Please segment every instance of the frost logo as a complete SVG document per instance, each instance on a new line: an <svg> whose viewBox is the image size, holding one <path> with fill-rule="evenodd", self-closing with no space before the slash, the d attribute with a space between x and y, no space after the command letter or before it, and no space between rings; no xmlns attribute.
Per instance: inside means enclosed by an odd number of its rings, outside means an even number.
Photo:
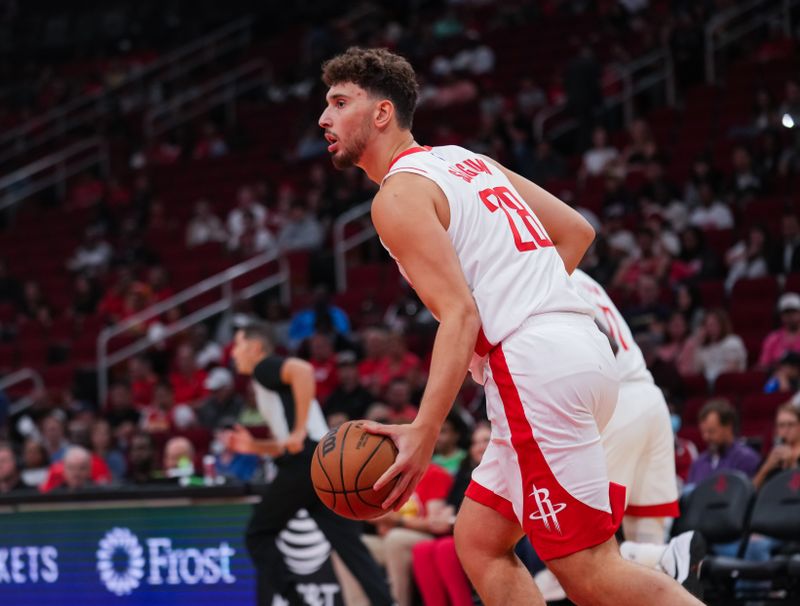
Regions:
<svg viewBox="0 0 800 606"><path fill-rule="evenodd" d="M145 564L144 551L137 537L127 528L113 528L101 539L97 553L97 567L101 580L108 590L118 596L128 595L138 587L145 573Z"/></svg>
<svg viewBox="0 0 800 606"><path fill-rule="evenodd" d="M533 491L529 496L533 496L535 500L538 512L530 514L530 520L541 520L548 531L551 531L550 524L551 519L558 534L562 534L557 515L566 508L566 503L558 503L554 505L550 499L549 490L545 488L541 489L537 489L534 484Z"/></svg>

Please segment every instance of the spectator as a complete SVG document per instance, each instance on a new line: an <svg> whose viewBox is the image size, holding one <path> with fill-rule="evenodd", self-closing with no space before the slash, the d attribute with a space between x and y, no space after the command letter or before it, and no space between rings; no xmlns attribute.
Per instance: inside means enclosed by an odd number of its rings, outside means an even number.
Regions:
<svg viewBox="0 0 800 606"><path fill-rule="evenodd" d="M56 413L51 413L44 417L40 422L40 430L43 440L43 445L51 463L59 461L63 456L69 444L65 438L65 426L63 417Z"/></svg>
<svg viewBox="0 0 800 606"><path fill-rule="evenodd" d="M691 274L692 278L701 280L718 277L720 272L719 262L714 252L707 246L703 229L696 227L688 227L680 234L681 248L679 258L687 267Z"/></svg>
<svg viewBox="0 0 800 606"><path fill-rule="evenodd" d="M690 215L689 220L691 225L704 230L712 230L731 229L734 225L734 219L731 211L726 204L725 204L716 197L713 187L710 183L705 182L699 184L697 189L699 201L699 206L695 208Z"/></svg>
<svg viewBox="0 0 800 606"><path fill-rule="evenodd" d="M800 408L790 402L781 406L777 411L775 425L775 445L753 479L753 483L757 489L782 470L796 468L800 465Z"/></svg>
<svg viewBox="0 0 800 606"><path fill-rule="evenodd" d="M796 213L787 211L783 213L781 220L781 241L775 248L772 261L772 266L775 273L786 274L800 272L800 221Z"/></svg>
<svg viewBox="0 0 800 606"><path fill-rule="evenodd" d="M800 389L800 354L789 351L780 359L777 366L763 389L765 393L782 393L793 394Z"/></svg>
<svg viewBox="0 0 800 606"><path fill-rule="evenodd" d="M336 370L338 378L338 385L325 401L324 410L327 417L333 414L341 414L345 416L346 420L350 420L363 418L369 406L373 401L372 395L361 385L356 356L352 351L344 351L336 355Z"/></svg>
<svg viewBox="0 0 800 606"><path fill-rule="evenodd" d="M722 309L714 309L707 313L702 327L696 331L694 337L698 342L698 348L696 356L696 369L705 376L709 383L713 383L720 374L728 372L737 372L746 370L747 352L741 338L737 335L733 334L730 319L726 311Z"/></svg>
<svg viewBox="0 0 800 606"><path fill-rule="evenodd" d="M388 335L386 346L386 353L379 361L375 369L375 373L379 389L384 389L394 378L406 378L412 386L416 387L420 378L422 364L418 356L407 349L405 338L401 333L395 332Z"/></svg>
<svg viewBox="0 0 800 606"><path fill-rule="evenodd" d="M128 443L128 439L136 429L140 420L140 413L134 403L132 393L130 388L127 384L120 382L115 382L110 386L108 398L108 404L104 416L109 421L118 442L123 444Z"/></svg>
<svg viewBox="0 0 800 606"><path fill-rule="evenodd" d="M42 443L37 439L33 437L28 437L23 444L22 459L22 467L21 476L24 483L29 486L39 486L44 482L48 474L49 458L47 451Z"/></svg>
<svg viewBox="0 0 800 606"><path fill-rule="evenodd" d="M70 210L81 210L90 208L96 205L102 200L104 193L104 184L88 170L78 175L69 192L67 205Z"/></svg>
<svg viewBox="0 0 800 606"><path fill-rule="evenodd" d="M697 459L699 455L695 444L691 441L678 435L682 423L681 416L675 411L674 407L670 403L670 416L674 438L676 473L680 491L687 480L689 472L692 465Z"/></svg>
<svg viewBox="0 0 800 606"><path fill-rule="evenodd" d="M209 429L217 428L223 419L237 419L245 406L244 399L236 391L234 377L229 369L222 367L217 367L210 371L205 381L204 386L210 394L197 411L198 420L201 425Z"/></svg>
<svg viewBox="0 0 800 606"><path fill-rule="evenodd" d="M754 225L748 230L746 240L740 241L728 250L725 257L729 270L725 282L725 288L728 293L732 292L735 283L741 279L752 279L764 277L769 275L767 244L768 236L765 227Z"/></svg>
<svg viewBox="0 0 800 606"><path fill-rule="evenodd" d="M735 434L737 422L737 413L726 399L715 399L706 403L700 411L698 418L702 438L707 448L691 466L688 478L688 484L695 485L701 482L717 470L738 470L752 477L758 469L759 457L757 453L736 439Z"/></svg>
<svg viewBox="0 0 800 606"><path fill-rule="evenodd" d="M390 513L374 521L378 535L364 535L362 538L375 559L386 568L393 597L398 606L413 606L412 560L412 548L416 544L434 537L428 531L428 505L436 506L445 500L454 482L449 474L438 466L432 464L427 469L410 500L397 512ZM358 588L349 587L347 593L353 595L358 594Z"/></svg>
<svg viewBox="0 0 800 606"><path fill-rule="evenodd" d="M644 276L649 276L658 282L667 276L671 263L671 258L657 238L653 230L647 227L643 227L638 230L636 239L639 251L637 256L626 259L621 262L618 270L612 281L612 285L626 289L632 289L640 280Z"/></svg>
<svg viewBox="0 0 800 606"><path fill-rule="evenodd" d="M323 236L321 224L308 210L303 204L294 204L291 208L287 219L278 236L278 244L283 251L312 250L317 248L322 244Z"/></svg>
<svg viewBox="0 0 800 606"><path fill-rule="evenodd" d="M101 228L91 227L86 230L84 242L77 248L72 257L67 263L67 268L74 272L85 272L91 275L98 275L104 273L110 264L113 256L113 250L110 244L102 238Z"/></svg>
<svg viewBox="0 0 800 606"><path fill-rule="evenodd" d="M566 165L564 160L558 153L554 151L549 140L543 138L537 144L531 163L529 171L530 179L536 183L545 184L551 180L563 178L566 173Z"/></svg>
<svg viewBox="0 0 800 606"><path fill-rule="evenodd" d="M418 411L417 407L411 402L411 387L407 379L400 376L393 378L386 389L385 401L390 410L390 423L409 423L414 420Z"/></svg>
<svg viewBox="0 0 800 606"><path fill-rule="evenodd" d="M175 356L174 371L170 373L169 378L174 394L174 400L176 404L197 404L207 393L204 383L208 373L196 365L196 353L192 345L185 343L178 347Z"/></svg>
<svg viewBox="0 0 800 606"><path fill-rule="evenodd" d="M683 314L688 321L690 330L694 330L701 325L705 314L697 288L693 284L684 282L677 286L675 296L675 302L676 310Z"/></svg>
<svg viewBox="0 0 800 606"><path fill-rule="evenodd" d="M198 368L205 369L221 364L224 352L222 347L215 341L211 339L208 327L205 323L199 323L192 328L191 333L191 343L195 352L195 363Z"/></svg>
<svg viewBox="0 0 800 606"><path fill-rule="evenodd" d="M23 286L22 295L19 306L19 310L21 314L29 319L33 320L37 318L40 308L49 306L48 305L40 285L37 281L27 280Z"/></svg>
<svg viewBox="0 0 800 606"><path fill-rule="evenodd" d="M187 225L186 232L186 247L191 248L210 243L220 243L228 241L228 234L220 218L214 214L210 204L207 200L201 199L195 203L192 217Z"/></svg>
<svg viewBox="0 0 800 606"><path fill-rule="evenodd" d="M154 391L158 380L152 369L150 361L144 355L138 355L129 359L127 366L131 394L134 405L138 408L142 408L152 403L154 396Z"/></svg>
<svg viewBox="0 0 800 606"><path fill-rule="evenodd" d="M212 445L212 452L214 452L215 464L216 473L225 478L232 479L242 482L251 482L257 474L261 461L261 457L251 454L244 454L233 451L225 445L225 441L218 432Z"/></svg>
<svg viewBox="0 0 800 606"><path fill-rule="evenodd" d="M91 429L91 440L92 452L97 456L103 459L111 472L113 480L118 482L122 480L125 475L126 469L126 462L122 453L114 447L111 427L108 421L104 419L98 419L93 422Z"/></svg>
<svg viewBox="0 0 800 606"><path fill-rule="evenodd" d="M700 188L703 185L709 185L712 192L716 190L720 182L720 178L717 172L712 165L710 156L706 154L702 154L695 158L690 173L689 179L686 185L683 198L686 204L691 207L694 207L701 203Z"/></svg>
<svg viewBox="0 0 800 606"><path fill-rule="evenodd" d="M69 492L79 491L91 487L95 483L92 476L92 458L90 452L81 446L70 446L66 451L64 455L63 468L63 484L60 485Z"/></svg>
<svg viewBox="0 0 800 606"><path fill-rule="evenodd" d="M643 206L651 212L656 212L660 215L674 202L678 200L678 190L666 174L663 163L660 158L653 156L646 161L644 173L644 182L638 194Z"/></svg>
<svg viewBox="0 0 800 606"><path fill-rule="evenodd" d="M346 313L339 307L332 304L326 291L320 288L315 291L313 297L312 307L300 311L291 319L288 334L290 342L290 348L294 350L305 340L317 332L320 319L324 316L328 316L333 329L339 335L348 336L350 332L350 323Z"/></svg>
<svg viewBox="0 0 800 606"><path fill-rule="evenodd" d="M437 537L431 540L420 542L413 547L413 570L416 581L425 604L450 604L454 606L470 606L473 602L472 589L457 557L452 536L453 520L463 498L471 477L471 472L479 463L490 441L490 427L484 422L477 426L472 435L468 458L464 460L458 471L453 485L444 504L429 502L427 518L429 532Z"/></svg>
<svg viewBox="0 0 800 606"><path fill-rule="evenodd" d="M9 444L5 443L0 443L0 495L6 494L10 492L28 488L28 487L23 481L19 472L17 465L16 457L13 450Z"/></svg>
<svg viewBox="0 0 800 606"><path fill-rule="evenodd" d="M569 111L575 116L579 123L579 132L578 139L581 146L588 145L595 112L602 103L601 78L601 67L592 49L587 45L583 45L576 56L568 63L563 77Z"/></svg>
<svg viewBox="0 0 800 606"><path fill-rule="evenodd" d="M93 315L96 311L100 298L100 292L95 281L91 277L81 274L75 277L73 288L73 298L70 310L71 314L78 317L84 317Z"/></svg>
<svg viewBox="0 0 800 606"><path fill-rule="evenodd" d="M331 338L327 335L318 333L311 336L309 340L310 362L313 368L316 385L316 396L319 400L324 402L334 390L338 383L337 371L335 354Z"/></svg>
<svg viewBox="0 0 800 606"><path fill-rule="evenodd" d="M547 102L546 94L542 88L530 77L524 77L520 79L516 94L516 104L517 110L529 119L533 117L537 110L545 106Z"/></svg>
<svg viewBox="0 0 800 606"><path fill-rule="evenodd" d="M751 196L761 190L762 185L761 180L754 168L751 152L745 147L740 145L734 148L732 152L731 161L733 168L733 172L730 185L730 190L738 200Z"/></svg>
<svg viewBox="0 0 800 606"><path fill-rule="evenodd" d="M152 439L150 435L146 433L137 432L131 437L130 446L128 454L127 471L125 479L128 483L139 484L145 484L153 480L153 473L155 469L155 451Z"/></svg>
<svg viewBox="0 0 800 606"><path fill-rule="evenodd" d="M147 276L147 285L150 289L152 302L161 302L174 296L175 291L171 284L169 275L164 267L160 265L155 265L149 269Z"/></svg>
<svg viewBox="0 0 800 606"><path fill-rule="evenodd" d="M784 98L779 108L779 115L785 120L784 116L789 116L792 122L795 126L800 124L800 82L796 79L790 79L786 81L784 89L785 89Z"/></svg>
<svg viewBox="0 0 800 606"><path fill-rule="evenodd" d="M173 416L175 405L173 389L170 383L166 382L160 382L155 386L153 402L142 410L140 426L142 430L150 434L159 433L165 433L171 430L173 423Z"/></svg>
<svg viewBox="0 0 800 606"><path fill-rule="evenodd" d="M169 477L176 477L189 476L194 473L194 465L195 453L194 446L187 438L180 436L169 439L164 448L163 467L165 474Z"/></svg>
<svg viewBox="0 0 800 606"><path fill-rule="evenodd" d="M237 253L243 256L252 256L264 252L272 250L276 250L277 246L276 240L270 232L265 228L263 224L258 223L253 213L249 211L245 211L242 216L243 225L241 233L231 234L227 246L229 251Z"/></svg>
<svg viewBox="0 0 800 606"><path fill-rule="evenodd" d="M455 476L467 456L467 452L458 446L467 428L456 410L451 410L441 427L436 443L432 463L438 465L454 476Z"/></svg>
<svg viewBox="0 0 800 606"><path fill-rule="evenodd" d="M770 370L788 351L800 353L800 296L796 293L785 293L779 298L778 309L782 327L768 334L763 343L759 363L759 367L764 370Z"/></svg>
<svg viewBox="0 0 800 606"><path fill-rule="evenodd" d="M228 233L230 238L238 238L245 232L246 224L245 214L248 213L252 216L254 224L258 226L263 226L265 222L267 211L265 207L256 200L254 190L249 186L243 186L238 189L236 207L230 211L227 220Z"/></svg>
<svg viewBox="0 0 800 606"><path fill-rule="evenodd" d="M202 128L202 133L195 145L192 155L194 159L199 159L218 158L228 154L228 145L219 133L215 125L211 122L206 122Z"/></svg>
<svg viewBox="0 0 800 606"><path fill-rule="evenodd" d="M693 375L696 371L695 364L697 341L690 337L689 325L683 313L677 311L672 313L667 322L665 339L663 344L659 346L656 354L659 359L666 363L673 365L681 376Z"/></svg>
<svg viewBox="0 0 800 606"><path fill-rule="evenodd" d="M660 289L657 281L651 275L643 274L638 278L637 293L639 302L631 307L627 308L624 315L634 335L650 331L653 323L664 321L669 315L669 309L660 301Z"/></svg>
<svg viewBox="0 0 800 606"><path fill-rule="evenodd" d="M619 158L619 151L608 143L608 137L606 129L602 127L598 127L594 129L592 137L592 146L584 152L582 161L581 172L581 177L592 177L599 176L605 173L606 169Z"/></svg>
<svg viewBox="0 0 800 606"><path fill-rule="evenodd" d="M640 118L633 121L628 129L628 133L630 140L624 151L623 156L625 165L629 168L642 166L655 157L657 151L650 126L644 119Z"/></svg>

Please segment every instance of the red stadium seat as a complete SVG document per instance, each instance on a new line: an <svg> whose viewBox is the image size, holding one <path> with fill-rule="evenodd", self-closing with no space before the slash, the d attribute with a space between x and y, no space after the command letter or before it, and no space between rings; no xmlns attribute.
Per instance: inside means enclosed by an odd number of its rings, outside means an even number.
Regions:
<svg viewBox="0 0 800 606"><path fill-rule="evenodd" d="M746 394L761 392L768 378L767 373L757 370L750 371L726 373L721 374L717 379L714 386L714 392L720 394L735 394L740 396Z"/></svg>
<svg viewBox="0 0 800 606"><path fill-rule="evenodd" d="M708 382L704 376L699 374L683 376L682 380L684 388L684 394L688 397L705 397L709 395L710 391Z"/></svg>
<svg viewBox="0 0 800 606"><path fill-rule="evenodd" d="M761 394L755 394L747 395L742 398L740 409L742 419L754 420L773 420L776 410L791 398L791 394Z"/></svg>
<svg viewBox="0 0 800 606"><path fill-rule="evenodd" d="M741 279L735 283L732 292L732 301L749 300L765 301L771 303L777 300L779 290L777 279L773 276L767 276L767 277L751 279Z"/></svg>

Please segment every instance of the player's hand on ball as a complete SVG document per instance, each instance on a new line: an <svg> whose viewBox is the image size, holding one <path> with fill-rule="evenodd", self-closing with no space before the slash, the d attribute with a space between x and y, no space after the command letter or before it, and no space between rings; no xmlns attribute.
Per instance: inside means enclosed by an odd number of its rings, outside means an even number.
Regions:
<svg viewBox="0 0 800 606"><path fill-rule="evenodd" d="M232 429L227 431L223 436L223 441L228 449L241 454L256 454L255 441L252 435L247 429L237 423Z"/></svg>
<svg viewBox="0 0 800 606"><path fill-rule="evenodd" d="M397 511L411 498L417 485L424 474L430 462L438 433L438 429L414 424L407 425L385 425L368 421L363 423L363 427L367 432L391 437L398 450L395 461L375 483L372 489L379 491L397 476L398 480L394 488L382 504L382 508Z"/></svg>
<svg viewBox="0 0 800 606"><path fill-rule="evenodd" d="M284 443L284 447L289 454L296 454L300 452L304 449L307 433L305 429L301 429L299 430L294 430L286 439Z"/></svg>

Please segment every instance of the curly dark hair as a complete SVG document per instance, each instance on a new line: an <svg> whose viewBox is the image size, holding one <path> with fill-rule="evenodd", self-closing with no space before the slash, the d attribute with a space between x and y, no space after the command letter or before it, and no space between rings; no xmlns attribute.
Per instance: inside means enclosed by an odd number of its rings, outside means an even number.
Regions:
<svg viewBox="0 0 800 606"><path fill-rule="evenodd" d="M398 123L402 128L411 129L418 95L418 86L414 70L406 59L383 48L366 49L357 47L352 47L343 53L325 62L322 66L322 80L329 87L335 84L351 82L361 87L371 95L386 98L394 104Z"/></svg>

